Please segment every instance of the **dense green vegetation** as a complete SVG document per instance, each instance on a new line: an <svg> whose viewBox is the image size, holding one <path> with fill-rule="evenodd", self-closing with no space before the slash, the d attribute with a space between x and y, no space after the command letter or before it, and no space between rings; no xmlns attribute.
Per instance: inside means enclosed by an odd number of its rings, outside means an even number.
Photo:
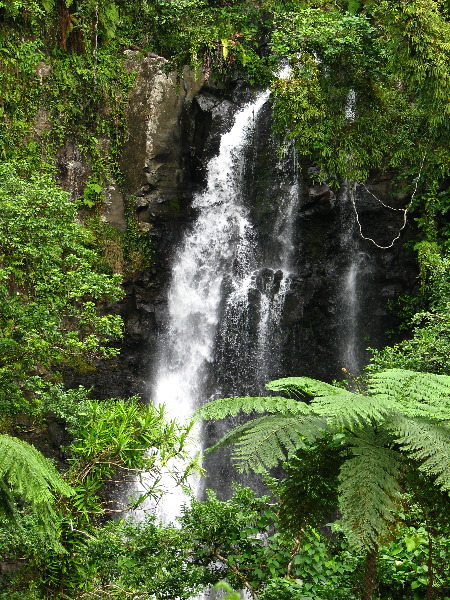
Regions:
<svg viewBox="0 0 450 600"><path fill-rule="evenodd" d="M221 579L261 600L357 599L416 600L450 597L449 460L448 408L450 363L448 180L450 168L450 3L436 0L279 1L275 0L0 0L0 504L0 564L15 567L2 578L2 600L88 599L93 598L187 599ZM137 398L95 401L85 389L65 389L60 373L66 368L90 369L95 359L112 357L121 331L121 319L107 312L106 305L121 298L121 274L138 270L150 256L131 214L126 235L107 228L100 218L101 191L110 180L120 181L119 156L126 134L125 108L134 77L126 68L126 51L163 55L169 69L197 68L224 86L239 77L254 85L272 85L276 132L296 143L300 155L320 168L319 179L337 186L345 177L360 181L380 172L388 175L421 228L415 247L421 270L421 294L409 300L406 341L378 351L354 391L304 378L271 382L279 397L230 399L206 407L202 415L215 418L243 410L270 413L231 432L223 443L238 443L237 457L261 472L283 459L284 478L267 480L272 494L261 498L241 487L229 501L219 501L213 493L185 508L178 527L163 527L150 517L136 523L121 519L125 506L111 508L107 490L112 481L125 483L130 473L149 472L146 487L129 502L138 510L147 496L157 501L165 491L161 475L175 457L185 462L171 473L178 485L186 485L186 474L200 468L188 452L190 426L166 420L163 410L143 406ZM91 171L81 197L72 199L55 184L55 156L67 141L76 143ZM68 434L67 447L59 449L58 468L24 440L42 440L51 420L58 418ZM284 80L274 77L281 59L289 59L292 73Z"/></svg>
<svg viewBox="0 0 450 600"><path fill-rule="evenodd" d="M433 493L433 502L438 501L444 512L440 516L444 518L450 483L450 439L448 427L450 380L449 376L392 369L373 373L365 379L365 391L353 392L309 378L288 378L270 382L267 386L269 390L286 393L291 397L233 398L212 401L199 410L199 414L206 418L222 419L239 411L246 413L273 413L246 422L230 431L216 446L235 444L234 456L240 470L267 471L281 460L294 461L282 486L282 495L285 499L280 510L289 531L302 532L306 526L319 523L331 513L333 504L339 506L341 526L352 548L367 553L363 598L372 598L374 589L374 565L377 552L390 538L390 531L398 527L404 491L412 492L425 511L434 508L427 505L430 481L441 491L440 497ZM300 458L305 465L311 459L317 467L317 454L327 451L328 473L324 479L316 476L306 487L305 475L298 462ZM431 553L428 565L429 589L434 588ZM298 492L292 482L300 480L302 484Z"/></svg>
<svg viewBox="0 0 450 600"><path fill-rule="evenodd" d="M178 469L172 469L172 478L181 485L188 473L200 468L185 450L190 427L165 419L164 410L145 406L136 398L100 402L88 398L87 389L65 389L60 380L63 368L89 369L95 359L113 357L118 351L109 343L121 335L121 318L105 312L105 303L122 298L121 276L106 269L94 248L94 235L77 218L77 205L54 182L48 173L29 173L29 163L17 161L0 162L0 256L1 272L0 347L0 395L1 407L0 430L0 555L2 561L26 560L26 567L15 584L6 587L5 597L30 598L76 595L86 574L84 554L87 542L101 529L102 518L113 513L105 494L105 483L116 478L125 483L129 474L148 473L139 496L113 510L124 511L127 504L137 506L147 498L158 499L164 491L161 475L173 459L186 459ZM48 420L55 418L63 422L71 440L67 449L62 448L65 470L63 479L52 462L21 438L36 437L42 444Z"/></svg>
<svg viewBox="0 0 450 600"><path fill-rule="evenodd" d="M370 169L395 170L399 176L417 175L425 154L425 180L447 175L448 166L447 146L448 80L448 41L450 32L447 12L439 2L369 2L352 3L347 12L338 9L334 3L329 2L329 10L324 9L324 3L305 2L299 10L277 16L278 31L274 33L274 47L294 58L294 72L290 78L276 84L277 108L281 128L287 128L305 154L314 156L314 161L328 175L346 175L358 180L365 180Z"/></svg>
<svg viewBox="0 0 450 600"><path fill-rule="evenodd" d="M118 316L102 314L100 303L119 299L122 295L120 275L108 275L96 269L97 253L90 247L91 237L89 231L76 221L76 205L70 201L67 193L59 189L48 175L35 175L30 178L26 164L3 162L0 166L0 197L1 217L0 221L1 301L0 317L1 331L1 370L2 382L0 396L4 412L32 411L39 406L36 391L45 389L47 381L57 381L59 369L65 365L84 367L96 356L112 356L116 351L106 345L110 339L121 335L121 320Z"/></svg>

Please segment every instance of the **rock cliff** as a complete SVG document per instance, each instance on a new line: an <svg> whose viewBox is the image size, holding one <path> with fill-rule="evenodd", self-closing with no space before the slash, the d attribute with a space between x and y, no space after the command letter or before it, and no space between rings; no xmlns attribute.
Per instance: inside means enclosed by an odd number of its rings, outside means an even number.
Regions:
<svg viewBox="0 0 450 600"><path fill-rule="evenodd" d="M123 396L139 393L148 398L148 384L154 365L157 338L166 326L167 289L173 252L185 229L196 215L189 204L193 194L203 183L207 161L218 148L221 132L229 126L233 114L249 93L245 86L237 84L225 91L207 84L201 76L185 70L181 76L166 72L165 60L154 56L141 57L128 50L128 68L136 73L136 81L129 99L127 115L128 135L121 158L123 181L119 184L112 181L106 192L102 219L122 231L127 227L126 212L152 240L155 253L153 266L125 280L125 299L115 308L124 318L125 334L120 357L82 376L70 374L67 382L94 386L98 397ZM366 346L380 347L388 341L385 332L397 324L388 307L388 301L415 288L416 263L403 244L411 234L408 227L390 250L382 250L360 236L346 186L334 192L325 182L317 181L314 167L300 161L299 174L302 200L294 222L296 250L293 265L293 284L286 300L287 309L282 324L283 343L281 349L280 374L302 374L327 379L340 376L340 367L355 368L367 359ZM255 226L263 239L266 225L273 219L277 197L276 189L282 187L284 174L277 156L280 148L270 135L271 110L268 104L250 149L252 165L247 178L247 193ZM389 179L376 173L366 187L358 190L356 204L365 236L375 238L382 246L394 237L399 225L398 217L376 200L403 207L405 200L391 195ZM61 182L68 189L81 189L88 175L88 167L82 164L75 146L68 144L59 154ZM358 284L357 292L348 287Z"/></svg>

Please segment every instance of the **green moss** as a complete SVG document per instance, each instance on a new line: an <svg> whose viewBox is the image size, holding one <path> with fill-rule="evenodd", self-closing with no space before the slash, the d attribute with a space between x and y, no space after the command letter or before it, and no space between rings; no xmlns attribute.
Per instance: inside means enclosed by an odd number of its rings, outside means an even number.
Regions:
<svg viewBox="0 0 450 600"><path fill-rule="evenodd" d="M123 247L125 263L127 266L127 275L132 276L145 269L153 265L154 252L152 239L148 232L141 229L137 220L134 210L136 198L132 195L128 201L125 208L125 213L127 224L127 228L123 236Z"/></svg>
<svg viewBox="0 0 450 600"><path fill-rule="evenodd" d="M181 206L181 199L178 197L174 197L170 199L169 200L167 204L170 212L170 213L175 214L180 213L182 209Z"/></svg>
<svg viewBox="0 0 450 600"><path fill-rule="evenodd" d="M127 211L127 227L124 233L102 220L98 210L95 214L86 218L85 223L92 235L92 244L100 258L99 268L106 273L119 273L126 276L132 276L143 270L152 266L154 253L151 237L147 232L141 229L132 211ZM130 204L134 203L132 197Z"/></svg>
<svg viewBox="0 0 450 600"><path fill-rule="evenodd" d="M97 211L97 214L87 217L84 222L86 226L92 234L92 244L96 249L100 259L99 268L106 273L118 273L122 274L126 271L124 255L124 234L114 227L103 221Z"/></svg>

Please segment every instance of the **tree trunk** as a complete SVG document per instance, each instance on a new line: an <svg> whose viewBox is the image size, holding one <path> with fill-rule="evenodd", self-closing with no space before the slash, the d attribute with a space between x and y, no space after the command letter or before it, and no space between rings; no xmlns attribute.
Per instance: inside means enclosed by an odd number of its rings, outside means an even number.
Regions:
<svg viewBox="0 0 450 600"><path fill-rule="evenodd" d="M374 550L367 552L366 556L363 589L362 600L372 600L375 587L375 571L377 552Z"/></svg>
<svg viewBox="0 0 450 600"><path fill-rule="evenodd" d="M432 556L433 546L433 542L432 537L430 532L428 532L428 562L427 560L428 568L428 582L426 596L426 600L433 600L434 594L434 583L433 560Z"/></svg>

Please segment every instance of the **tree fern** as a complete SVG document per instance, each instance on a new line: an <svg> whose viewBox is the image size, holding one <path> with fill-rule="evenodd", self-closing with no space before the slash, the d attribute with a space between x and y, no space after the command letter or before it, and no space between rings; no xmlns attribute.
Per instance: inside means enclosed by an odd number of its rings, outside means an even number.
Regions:
<svg viewBox="0 0 450 600"><path fill-rule="evenodd" d="M314 397L311 401L311 407L314 412L340 427L351 428L360 426L368 420L380 420L394 407L390 398L373 398L368 395L354 393L336 386L306 377L292 377L272 381L265 386L269 389L276 391L284 391L299 399L306 396Z"/></svg>
<svg viewBox="0 0 450 600"><path fill-rule="evenodd" d="M44 536L51 542L55 542L55 525L57 518L52 506L56 495L73 495L73 491L62 478L50 462L33 446L19 439L6 435L0 435L0 479L1 483L0 504L0 510L10 518L14 518L17 513L15 506L14 497L18 496L28 503L36 515L43 531Z"/></svg>
<svg viewBox="0 0 450 600"><path fill-rule="evenodd" d="M266 384L266 389L274 391L282 391L296 397L300 397L304 396L315 397L338 395L343 392L342 388L314 379L306 377L291 377L274 380Z"/></svg>
<svg viewBox="0 0 450 600"><path fill-rule="evenodd" d="M20 527L20 519L16 504L14 498L13 494L4 481L0 477L0 513L6 516L9 521Z"/></svg>
<svg viewBox="0 0 450 600"><path fill-rule="evenodd" d="M304 417L275 415L269 415L251 422L250 427L247 427L236 443L233 454L238 470L246 472L250 469L256 472L262 473L276 466L280 461L285 460L295 454L298 449L306 447L306 443L314 440L323 434L327 426L325 421L313 415Z"/></svg>
<svg viewBox="0 0 450 600"><path fill-rule="evenodd" d="M372 374L369 378L367 390L370 395L375 396L377 401L390 402L395 402L397 410L401 410L411 416L424 416L437 419L446 419L450 414L450 376L416 372L402 369L391 369Z"/></svg>
<svg viewBox="0 0 450 600"><path fill-rule="evenodd" d="M405 465L411 461L444 492L450 489L450 376L429 374L397 369L393 369L369 375L365 392L354 393L336 386L305 377L278 379L267 384L267 389L291 396L229 398L216 400L202 408L197 414L204 418L219 419L242 412L247 413L260 412L266 415L235 427L212 448L230 444L235 446L233 457L240 470L266 471L310 444L327 431L341 439L341 448L347 448L350 455L342 464L339 476L339 500L345 525L355 546L371 551L386 537L396 508Z"/></svg>
<svg viewBox="0 0 450 600"><path fill-rule="evenodd" d="M262 421L266 421L266 416L261 416L261 417L247 421L238 425L233 428L227 433L217 442L206 450L206 453L210 453L215 451L220 448L231 445L235 444L241 440L246 432L254 427Z"/></svg>
<svg viewBox="0 0 450 600"><path fill-rule="evenodd" d="M385 417L395 406L385 399L380 399L359 393L353 393L342 389L340 394L318 397L313 400L311 404L312 410L317 414L325 418L338 429L356 429L365 425L366 423L382 421Z"/></svg>
<svg viewBox="0 0 450 600"><path fill-rule="evenodd" d="M235 416L240 413L249 414L257 412L262 413L301 414L307 414L309 410L307 406L293 399L279 396L265 397L246 397L238 397L224 398L211 401L196 411L196 417L206 419L221 419L230 416Z"/></svg>

